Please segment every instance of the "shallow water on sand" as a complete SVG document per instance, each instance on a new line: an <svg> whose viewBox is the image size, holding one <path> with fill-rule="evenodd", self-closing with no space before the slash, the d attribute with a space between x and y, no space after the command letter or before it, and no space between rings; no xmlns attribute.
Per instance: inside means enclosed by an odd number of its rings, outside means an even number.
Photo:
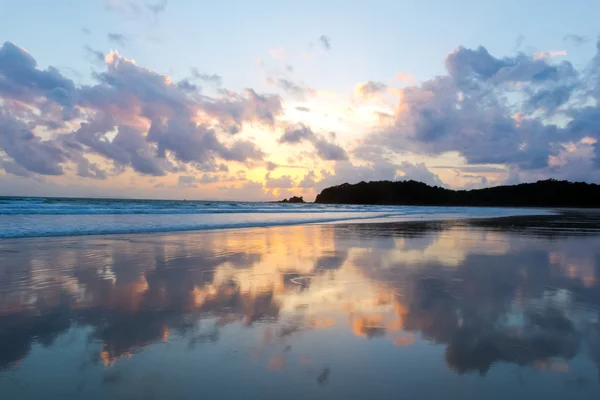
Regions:
<svg viewBox="0 0 600 400"><path fill-rule="evenodd" d="M240 399L387 399L466 398L506 399L591 399L600 395L600 236L597 222L579 218L544 217L478 221L351 225L313 225L161 235L124 235L6 240L0 242L0 399L76 398L99 399L201 398Z"/></svg>

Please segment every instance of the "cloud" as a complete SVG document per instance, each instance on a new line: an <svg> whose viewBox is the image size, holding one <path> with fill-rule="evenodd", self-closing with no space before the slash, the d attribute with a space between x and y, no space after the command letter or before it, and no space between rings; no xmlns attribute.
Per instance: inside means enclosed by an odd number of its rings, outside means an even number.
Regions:
<svg viewBox="0 0 600 400"><path fill-rule="evenodd" d="M25 124L13 118L5 112L0 112L0 147L17 165L3 162L3 167L7 172L23 176L26 175L23 169L32 172L44 175L61 175L64 173L62 164L68 161L68 154L55 142L51 140L43 140L30 131Z"/></svg>
<svg viewBox="0 0 600 400"><path fill-rule="evenodd" d="M412 152L417 154L436 155L456 151L470 164L503 164L523 170L542 170L548 167L548 159L560 150L560 143L579 140L585 136L598 138L600 110L600 55L596 55L589 68L582 72L577 71L569 61L556 62L549 58L536 58L520 53L513 57L495 58L483 46L471 50L460 46L446 57L447 75L438 76L422 83L399 89L399 100L393 117L388 125L369 136L357 149L357 154L367 157L385 156L400 152ZM558 124L553 119L560 116L565 122Z"/></svg>
<svg viewBox="0 0 600 400"><path fill-rule="evenodd" d="M398 166L388 161L383 161L371 162L365 165L356 165L348 160L343 161L335 161L334 166L333 174L325 170L321 171L322 179L316 182L315 189L319 191L327 187L337 185L344 183L356 183L364 181L395 180L398 176Z"/></svg>
<svg viewBox="0 0 600 400"><path fill-rule="evenodd" d="M384 93L388 86L383 83L372 81L368 81L366 82L357 84L353 89L353 93L354 97L365 100L369 100L377 96L382 93Z"/></svg>
<svg viewBox="0 0 600 400"><path fill-rule="evenodd" d="M441 180L438 175L434 174L428 169L424 163L419 163L413 164L405 161L400 164L398 168L402 173L402 179L407 180L413 180L425 183L432 186L446 186Z"/></svg>
<svg viewBox="0 0 600 400"><path fill-rule="evenodd" d="M191 188L197 188L197 180L195 176L183 175L185 176L179 176L178 179L178 186L182 187Z"/></svg>
<svg viewBox="0 0 600 400"><path fill-rule="evenodd" d="M163 0L155 3L145 3L145 7L156 17L161 13L165 11L167 6L168 2L167 0Z"/></svg>
<svg viewBox="0 0 600 400"><path fill-rule="evenodd" d="M588 37L576 34L568 34L563 37L564 42L565 41L570 42L576 45L581 45L588 42L589 38Z"/></svg>
<svg viewBox="0 0 600 400"><path fill-rule="evenodd" d="M311 170L311 171L308 172L298 184L297 187L302 188L314 188L316 184L316 176L315 172Z"/></svg>
<svg viewBox="0 0 600 400"><path fill-rule="evenodd" d="M322 135L315 134L311 129L311 128L301 123L293 125L288 125L285 130L283 135L279 138L279 143L286 144L298 144L307 141L312 143L319 157L324 160L329 161L333 160L338 161L347 160L348 156L345 150L339 145L329 141Z"/></svg>
<svg viewBox="0 0 600 400"><path fill-rule="evenodd" d="M331 40L328 36L324 35L322 35L319 37L319 41L323 48L327 51L331 50Z"/></svg>
<svg viewBox="0 0 600 400"><path fill-rule="evenodd" d="M276 118L283 112L278 95L260 94L249 88L241 94L225 90L220 97L201 96L196 86L186 81L173 82L169 77L139 66L115 52L111 52L105 57L104 70L93 74L96 85L77 86L53 67L41 70L31 55L10 42L5 42L0 49L0 96L5 107L0 116L0 148L10 158L2 163L4 170L20 173L16 165L30 172L47 175L62 175L66 164L76 164L78 176L104 180L107 174L100 166L86 162L85 153L96 154L113 163L116 175L129 167L141 174L159 176L178 171L188 165L197 170L213 170L221 160L243 163L262 159L264 154L255 144L247 140L223 140L218 136L236 133L247 123L274 126ZM37 133L37 127L62 131L51 134L49 139L42 139ZM70 132L69 126L80 125ZM94 55L99 60L99 52Z"/></svg>
<svg viewBox="0 0 600 400"><path fill-rule="evenodd" d="M380 160L381 161L371 162L365 165L355 165L348 161L337 161L334 166L334 172L330 173L322 171L323 178L318 181L314 181L314 174L305 176L299 187L314 187L319 191L327 187L337 185L344 183L358 183L362 181L401 180L414 180L426 183L435 186L446 186L439 176L431 172L424 163L417 163L413 164L405 161L399 164L395 164L388 161Z"/></svg>
<svg viewBox="0 0 600 400"><path fill-rule="evenodd" d="M345 178L353 181L361 176L367 179L415 177L433 184L440 184L439 177L423 164L406 164L398 161L405 154L436 156L451 152L468 165L457 168L465 180L486 184L496 180L523 181L555 177L593 181L600 181L600 48L587 67L577 70L567 59L552 57L558 53L527 54L520 52L508 57L495 57L483 47L471 49L460 46L445 58L446 73L418 84L403 76L396 79L406 84L400 89L393 89L398 101L393 110L368 110L369 119L378 116L383 122L370 128L366 136L351 143L350 153L326 133L314 132L309 126L290 119L294 112L311 112L308 107L293 107L287 116L281 95L259 92L251 88L236 92L220 87L221 76L201 73L193 69L190 78L177 80L140 65L112 51L105 55L89 46L85 47L88 57L100 65L83 84L77 84L54 66L40 68L32 54L8 41L0 46L0 168L12 175L37 179L42 175L77 175L91 179L108 179L129 169L141 175L160 176L174 173L192 176L196 172L206 173L206 180L226 178L220 168L237 163L235 169L271 165L265 160L268 156L251 131L283 132L280 137L273 137L286 152L285 146L311 145L295 156L330 161L338 177L319 172L320 182L312 175L305 183L315 182L315 186ZM314 90L285 78L276 77L272 82L288 95L298 98L309 95ZM370 80L356 86L357 97L373 98L391 90L383 82ZM209 94L202 92L204 83L218 86Z"/></svg>
<svg viewBox="0 0 600 400"><path fill-rule="evenodd" d="M412 74L408 73L399 73L395 75L394 79L400 82L407 83L413 83L415 82L415 78Z"/></svg>
<svg viewBox="0 0 600 400"><path fill-rule="evenodd" d="M205 99L202 103L202 108L204 112L215 118L219 119L225 129L232 133L238 133L244 122L254 122L273 127L277 117L283 113L281 99L278 95L270 94L260 94L252 89L246 89L243 94L238 94L233 92L225 91L226 96L218 99Z"/></svg>
<svg viewBox="0 0 600 400"><path fill-rule="evenodd" d="M82 158L77 165L77 175L81 177L102 180L107 180L108 175L98 164L94 163L90 163L86 158Z"/></svg>
<svg viewBox="0 0 600 400"><path fill-rule="evenodd" d="M296 144L301 142L305 140L313 140L314 134L311 129L307 126L301 123L295 125L290 125L286 127L284 133L279 140L279 143Z"/></svg>
<svg viewBox="0 0 600 400"><path fill-rule="evenodd" d="M5 160L0 157L0 168L4 169L6 173L22 177L32 177L36 175L30 171L22 166L14 162Z"/></svg>
<svg viewBox="0 0 600 400"><path fill-rule="evenodd" d="M287 189L295 187L295 184L291 176L285 175L275 178L271 178L270 172L265 175L265 180L264 187L270 189Z"/></svg>
<svg viewBox="0 0 600 400"><path fill-rule="evenodd" d="M105 59L105 55L102 51L95 50L88 45L85 45L84 48L87 54L89 54L93 60L97 63L104 65Z"/></svg>
<svg viewBox="0 0 600 400"><path fill-rule="evenodd" d="M567 54L566 50L557 50L553 51L543 51L535 52L532 56L533 60L546 59L561 56L566 56Z"/></svg>
<svg viewBox="0 0 600 400"><path fill-rule="evenodd" d="M314 89L297 84L290 80L285 78L272 78L267 78L267 83L274 85L283 90L286 94L290 95L298 100L305 100L306 96L316 94L316 91Z"/></svg>
<svg viewBox="0 0 600 400"><path fill-rule="evenodd" d="M214 74L208 74L199 72L199 71L196 67L192 68L192 76L193 78L201 80L207 83L212 84L216 86L221 86L222 81L222 77L218 75Z"/></svg>
<svg viewBox="0 0 600 400"><path fill-rule="evenodd" d="M505 168L489 166L452 166L446 165L448 166L435 166L429 167L435 169L453 169L465 172L476 173L501 173L506 172Z"/></svg>
<svg viewBox="0 0 600 400"><path fill-rule="evenodd" d="M515 42L515 49L520 49L525 41L525 36L521 34L519 34L516 39Z"/></svg>
<svg viewBox="0 0 600 400"><path fill-rule="evenodd" d="M244 201L266 201L275 199L271 192L266 192L263 183L250 180L248 180L240 186L232 185L220 186L218 187L221 191L223 198L230 199L244 199Z"/></svg>
<svg viewBox="0 0 600 400"><path fill-rule="evenodd" d="M348 156L346 152L340 145L333 143L329 142L321 137L314 140L313 144L320 158L327 161L340 161L347 160Z"/></svg>
<svg viewBox="0 0 600 400"><path fill-rule="evenodd" d="M196 188L200 185L204 185L221 182L230 182L238 180L238 178L231 176L226 176L225 174L205 173L199 176L189 175L180 175L178 178L178 182L177 186L187 188Z"/></svg>
<svg viewBox="0 0 600 400"><path fill-rule="evenodd" d="M0 49L0 97L14 99L26 103L33 103L41 106L44 98L49 101L58 103L62 106L72 106L75 87L72 81L64 77L56 68L52 67L43 70L37 69L37 63L31 55L11 42L5 42ZM67 111L65 118L71 115Z"/></svg>
<svg viewBox="0 0 600 400"><path fill-rule="evenodd" d="M123 34L117 33L108 33L107 36L108 40L120 46L125 47L129 41L128 37Z"/></svg>
<svg viewBox="0 0 600 400"><path fill-rule="evenodd" d="M104 0L105 9L110 12L121 15L129 19L142 19L155 20L161 13L165 12L168 2L167 0L161 0L154 2L135 0Z"/></svg>

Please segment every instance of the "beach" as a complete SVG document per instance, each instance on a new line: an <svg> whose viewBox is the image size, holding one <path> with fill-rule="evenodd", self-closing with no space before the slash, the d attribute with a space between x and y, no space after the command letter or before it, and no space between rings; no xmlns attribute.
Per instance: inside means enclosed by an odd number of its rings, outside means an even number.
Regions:
<svg viewBox="0 0 600 400"><path fill-rule="evenodd" d="M430 219L382 223L323 223L185 232L9 238L0 241L0 399L74 398L163 398L282 399L330 398L353 399L487 398L492 399L588 399L600 395L600 324L599 319L600 235L598 211L569 212L470 219Z"/></svg>

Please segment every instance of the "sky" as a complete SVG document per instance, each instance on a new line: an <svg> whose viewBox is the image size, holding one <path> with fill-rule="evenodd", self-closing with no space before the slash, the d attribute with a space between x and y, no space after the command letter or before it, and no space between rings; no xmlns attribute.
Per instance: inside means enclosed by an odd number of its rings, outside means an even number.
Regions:
<svg viewBox="0 0 600 400"><path fill-rule="evenodd" d="M0 0L0 195L118 197L263 201L298 195L310 201L324 188L346 182L412 179L457 190L534 181L551 178L600 183L600 42L597 22L600 2L590 1L384 1L227 1L211 2L180 0Z"/></svg>

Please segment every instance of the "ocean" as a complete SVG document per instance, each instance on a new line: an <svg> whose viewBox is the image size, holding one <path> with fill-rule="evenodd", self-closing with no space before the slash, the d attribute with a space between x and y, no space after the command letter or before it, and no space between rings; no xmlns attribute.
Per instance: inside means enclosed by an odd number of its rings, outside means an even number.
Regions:
<svg viewBox="0 0 600 400"><path fill-rule="evenodd" d="M157 200L70 198L21 197L0 197L0 238L46 237L109 234L174 232L232 228L244 228L319 223L386 222L480 218L527 215L545 215L551 211L536 209L465 207L378 206L360 205L295 204L207 201Z"/></svg>

